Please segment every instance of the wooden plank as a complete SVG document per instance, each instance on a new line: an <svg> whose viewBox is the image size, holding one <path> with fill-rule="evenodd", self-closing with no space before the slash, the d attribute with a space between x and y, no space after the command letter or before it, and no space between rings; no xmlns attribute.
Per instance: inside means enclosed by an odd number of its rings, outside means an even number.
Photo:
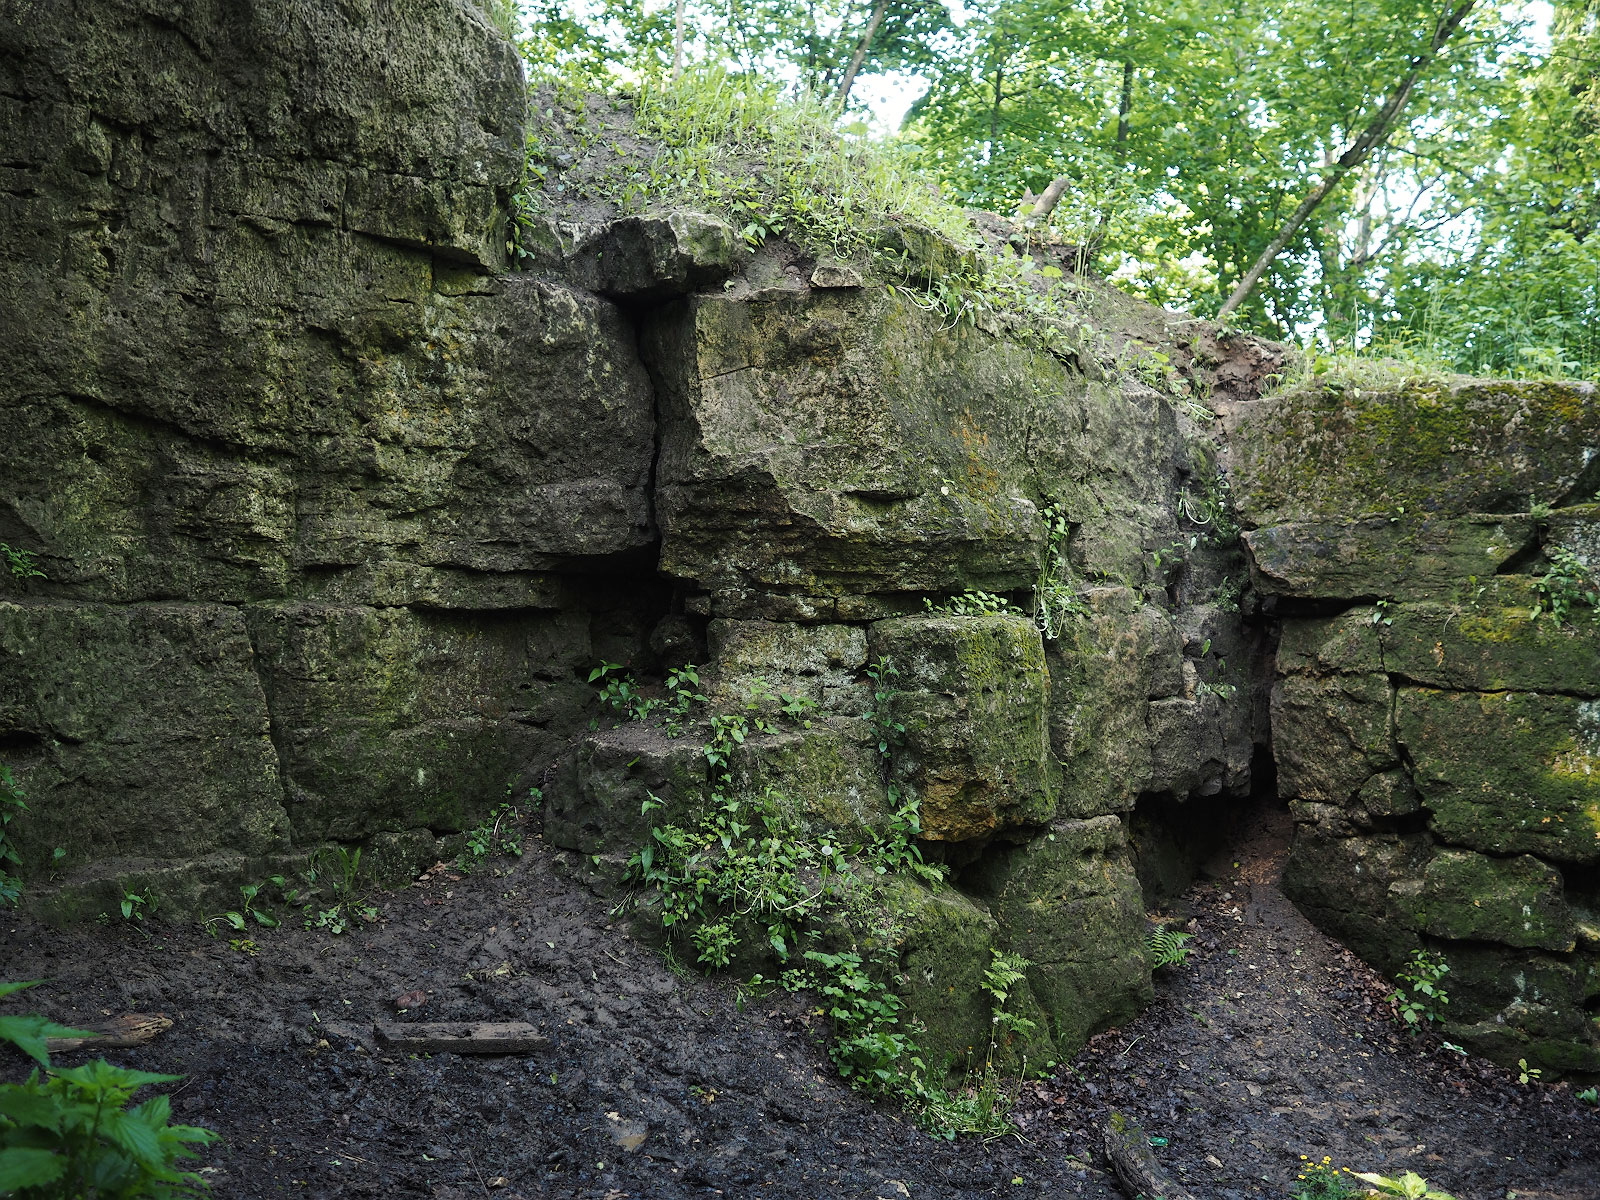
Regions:
<svg viewBox="0 0 1600 1200"><path fill-rule="evenodd" d="M85 1047L96 1049L121 1049L132 1048L149 1042L171 1027L173 1022L162 1014L129 1013L82 1027L87 1036L79 1037L53 1037L45 1039L48 1053L62 1053Z"/></svg>
<svg viewBox="0 0 1600 1200"><path fill-rule="evenodd" d="M433 1022L429 1023L374 1023L373 1032L379 1044L387 1049L405 1053L430 1053L447 1052L463 1054L513 1055L530 1053L548 1046L550 1039L527 1022Z"/></svg>

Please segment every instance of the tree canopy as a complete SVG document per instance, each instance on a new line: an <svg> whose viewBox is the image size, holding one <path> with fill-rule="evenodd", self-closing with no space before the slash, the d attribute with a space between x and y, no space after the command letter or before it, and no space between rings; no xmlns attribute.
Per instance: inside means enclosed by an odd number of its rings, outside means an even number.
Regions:
<svg viewBox="0 0 1600 1200"><path fill-rule="evenodd" d="M1522 11L1460 0L1180 0L1157 7L1116 0L802 0L531 0L522 7L530 59L611 79L670 70L680 12L690 58L770 80L836 105L844 127L863 110L861 78L886 78L915 97L894 140L959 203L1039 219L1078 250L1083 265L1154 301L1210 315L1237 308L1232 319L1268 334L1348 346L1401 346L1442 366L1487 373L1600 375L1600 50L1600 0L1557 0L1547 30Z"/></svg>

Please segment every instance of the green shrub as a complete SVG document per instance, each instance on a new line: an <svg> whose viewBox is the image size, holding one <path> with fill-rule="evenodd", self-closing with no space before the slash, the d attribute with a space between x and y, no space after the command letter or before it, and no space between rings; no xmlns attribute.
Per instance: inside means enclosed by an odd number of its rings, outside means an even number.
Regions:
<svg viewBox="0 0 1600 1200"><path fill-rule="evenodd" d="M135 1092L148 1085L175 1081L182 1077L127 1070L98 1059L71 1069L50 1069L45 1039L85 1034L34 1016L0 1016L0 1041L8 1042L41 1064L23 1083L0 1085L0 1194L22 1200L133 1200L200 1196L207 1188L199 1175L177 1169L179 1160L196 1156L192 1147L210 1144L217 1136L206 1129L170 1124L170 1100L160 1094L132 1108L127 1107ZM0 983L0 998L34 985L23 983Z"/></svg>

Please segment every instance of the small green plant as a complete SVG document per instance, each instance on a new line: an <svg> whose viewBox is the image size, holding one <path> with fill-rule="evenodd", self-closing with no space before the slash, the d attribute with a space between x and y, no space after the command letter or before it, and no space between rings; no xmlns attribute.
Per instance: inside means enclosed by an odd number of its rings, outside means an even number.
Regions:
<svg viewBox="0 0 1600 1200"><path fill-rule="evenodd" d="M1351 1182L1350 1172L1334 1165L1330 1156L1324 1156L1319 1162L1304 1155L1300 1155L1302 1166L1295 1183L1289 1189L1290 1200L1353 1200L1366 1194L1366 1189Z"/></svg>
<svg viewBox="0 0 1600 1200"><path fill-rule="evenodd" d="M21 889L19 880L7 870L7 865L20 868L21 860L13 841L8 834L8 826L17 815L27 811L26 794L21 788L9 766L0 763L0 907L15 906L20 898Z"/></svg>
<svg viewBox="0 0 1600 1200"><path fill-rule="evenodd" d="M15 549L5 543L0 543L0 558L4 559L7 568L12 577L20 581L26 581L33 578L44 579L49 578L37 567L37 555L31 551Z"/></svg>
<svg viewBox="0 0 1600 1200"><path fill-rule="evenodd" d="M1444 1008L1450 1002L1441 982L1450 969L1444 959L1421 949L1412 951L1408 964L1397 972L1398 985L1388 998L1402 1024L1415 1033L1428 1023L1442 1021Z"/></svg>
<svg viewBox="0 0 1600 1200"><path fill-rule="evenodd" d="M131 1108L127 1106L136 1092L148 1085L173 1082L182 1077L121 1069L99 1059L71 1069L51 1069L45 1039L85 1034L32 1016L0 1016L0 1042L7 1042L40 1064L22 1084L0 1084L0 1194L18 1200L58 1200L97 1197L125 1200L173 1200L205 1194L206 1185L199 1175L178 1169L179 1162L216 1139L209 1130L170 1123L170 1100L162 1094ZM32 986L32 982L0 983L0 998Z"/></svg>
<svg viewBox="0 0 1600 1200"><path fill-rule="evenodd" d="M1068 578L1065 572L1064 551L1072 527L1063 509L1053 504L1045 507L1042 514L1046 529L1046 540L1040 568L1033 591L1032 616L1043 637L1050 640L1059 638L1071 622L1089 616L1089 609Z"/></svg>
<svg viewBox="0 0 1600 1200"><path fill-rule="evenodd" d="M1150 932L1146 939L1146 951L1153 970L1171 966L1183 966L1193 951L1189 944L1193 935L1187 932L1169 927L1161 927Z"/></svg>
<svg viewBox="0 0 1600 1200"><path fill-rule="evenodd" d="M1542 1076L1542 1070L1537 1067L1530 1067L1525 1059L1518 1059L1518 1080L1520 1084L1526 1085L1539 1082Z"/></svg>
<svg viewBox="0 0 1600 1200"><path fill-rule="evenodd" d="M1355 1178L1360 1180L1371 1189L1366 1195L1381 1197L1398 1197L1404 1200L1455 1200L1450 1194L1430 1187L1426 1179L1408 1170L1401 1177L1389 1177L1374 1173L1352 1173Z"/></svg>
<svg viewBox="0 0 1600 1200"><path fill-rule="evenodd" d="M981 590L968 590L936 606L931 599L924 598L925 610L933 614L960 616L971 616L996 614L1025 615L1020 608L1004 597Z"/></svg>
<svg viewBox="0 0 1600 1200"><path fill-rule="evenodd" d="M485 817L481 823L465 834L463 852L457 857L456 865L459 870L467 872L482 864L489 855L497 852L520 858L524 850L520 834L513 832L512 826L524 816L520 809L508 802L501 804Z"/></svg>
<svg viewBox="0 0 1600 1200"><path fill-rule="evenodd" d="M355 928L358 921L370 924L378 919L378 907L365 902L360 874L362 853L360 846L353 849L337 846L318 852L303 875L308 889L304 928L321 929L337 936ZM317 897L324 893L333 903L323 908Z"/></svg>
<svg viewBox="0 0 1600 1200"><path fill-rule="evenodd" d="M1576 1093L1575 1098L1579 1101L1594 1107L1600 1107L1600 1088L1591 1085L1590 1087Z"/></svg>
<svg viewBox="0 0 1600 1200"><path fill-rule="evenodd" d="M1531 615L1549 614L1557 624L1567 624L1574 609L1585 606L1589 607L1593 618L1600 622L1600 590L1586 565L1573 552L1560 548L1549 548L1546 553L1550 561L1545 573L1534 581L1538 602Z"/></svg>
<svg viewBox="0 0 1600 1200"><path fill-rule="evenodd" d="M148 915L152 915L159 906L159 900L155 893L147 890L144 894L130 890L125 892L120 902L121 915L126 920L133 922L143 922Z"/></svg>
<svg viewBox="0 0 1600 1200"><path fill-rule="evenodd" d="M905 726L895 720L889 710L890 704L897 691L893 682L899 671L888 659L880 657L867 665L866 673L873 687L873 706L863 717L872 724L877 736L877 748L880 755L886 762L890 758L893 746L905 732Z"/></svg>
<svg viewBox="0 0 1600 1200"><path fill-rule="evenodd" d="M254 883L240 886L241 902L239 909L227 911L206 921L205 925L208 933L215 937L218 925L224 925L236 931L244 931L251 920L264 928L277 928L281 923L279 919L257 905L257 900L267 883ZM273 876L267 881L282 889L286 881L282 875Z"/></svg>
<svg viewBox="0 0 1600 1200"><path fill-rule="evenodd" d="M1374 602L1372 613L1369 620L1371 625L1389 627L1393 626L1393 615L1391 611L1391 600L1380 598Z"/></svg>

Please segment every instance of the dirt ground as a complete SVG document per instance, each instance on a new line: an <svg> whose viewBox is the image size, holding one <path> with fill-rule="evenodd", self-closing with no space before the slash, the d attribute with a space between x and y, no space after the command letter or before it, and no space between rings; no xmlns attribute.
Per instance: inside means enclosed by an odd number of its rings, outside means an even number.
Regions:
<svg viewBox="0 0 1600 1200"><path fill-rule="evenodd" d="M1023 1085L1015 1110L1020 1132L986 1142L933 1140L898 1113L866 1104L836 1079L825 1055L822 1026L796 997L768 997L739 1004L730 986L673 972L659 954L633 940L581 877L587 863L530 839L522 859L499 858L463 877L439 870L422 883L373 897L380 919L339 936L292 927L256 933L253 955L190 925L112 923L61 933L14 914L0 926L0 978L48 981L7 1003L7 1011L38 1011L70 1025L128 1011L166 1013L174 1026L150 1046L106 1055L129 1066L185 1075L172 1089L175 1119L220 1131L205 1168L218 1197L750 1197L1117 1197L1099 1150L1101 1124L1119 1110L1169 1142L1158 1153L1166 1167L1204 1200L1286 1195L1304 1154L1390 1175L1410 1167L1463 1200L1597 1200L1600 1196L1600 1115L1562 1086L1518 1085L1514 1074L1398 1032L1383 1000L1386 984L1314 929L1276 891L1288 818L1270 811L1176 906L1195 921L1197 954L1159 974L1156 1005L1127 1027L1105 1033L1051 1078ZM372 1040L373 1021L528 1020L549 1035L549 1046L521 1057L399 1056ZM0 1063L5 1079L26 1073L21 1058Z"/></svg>

